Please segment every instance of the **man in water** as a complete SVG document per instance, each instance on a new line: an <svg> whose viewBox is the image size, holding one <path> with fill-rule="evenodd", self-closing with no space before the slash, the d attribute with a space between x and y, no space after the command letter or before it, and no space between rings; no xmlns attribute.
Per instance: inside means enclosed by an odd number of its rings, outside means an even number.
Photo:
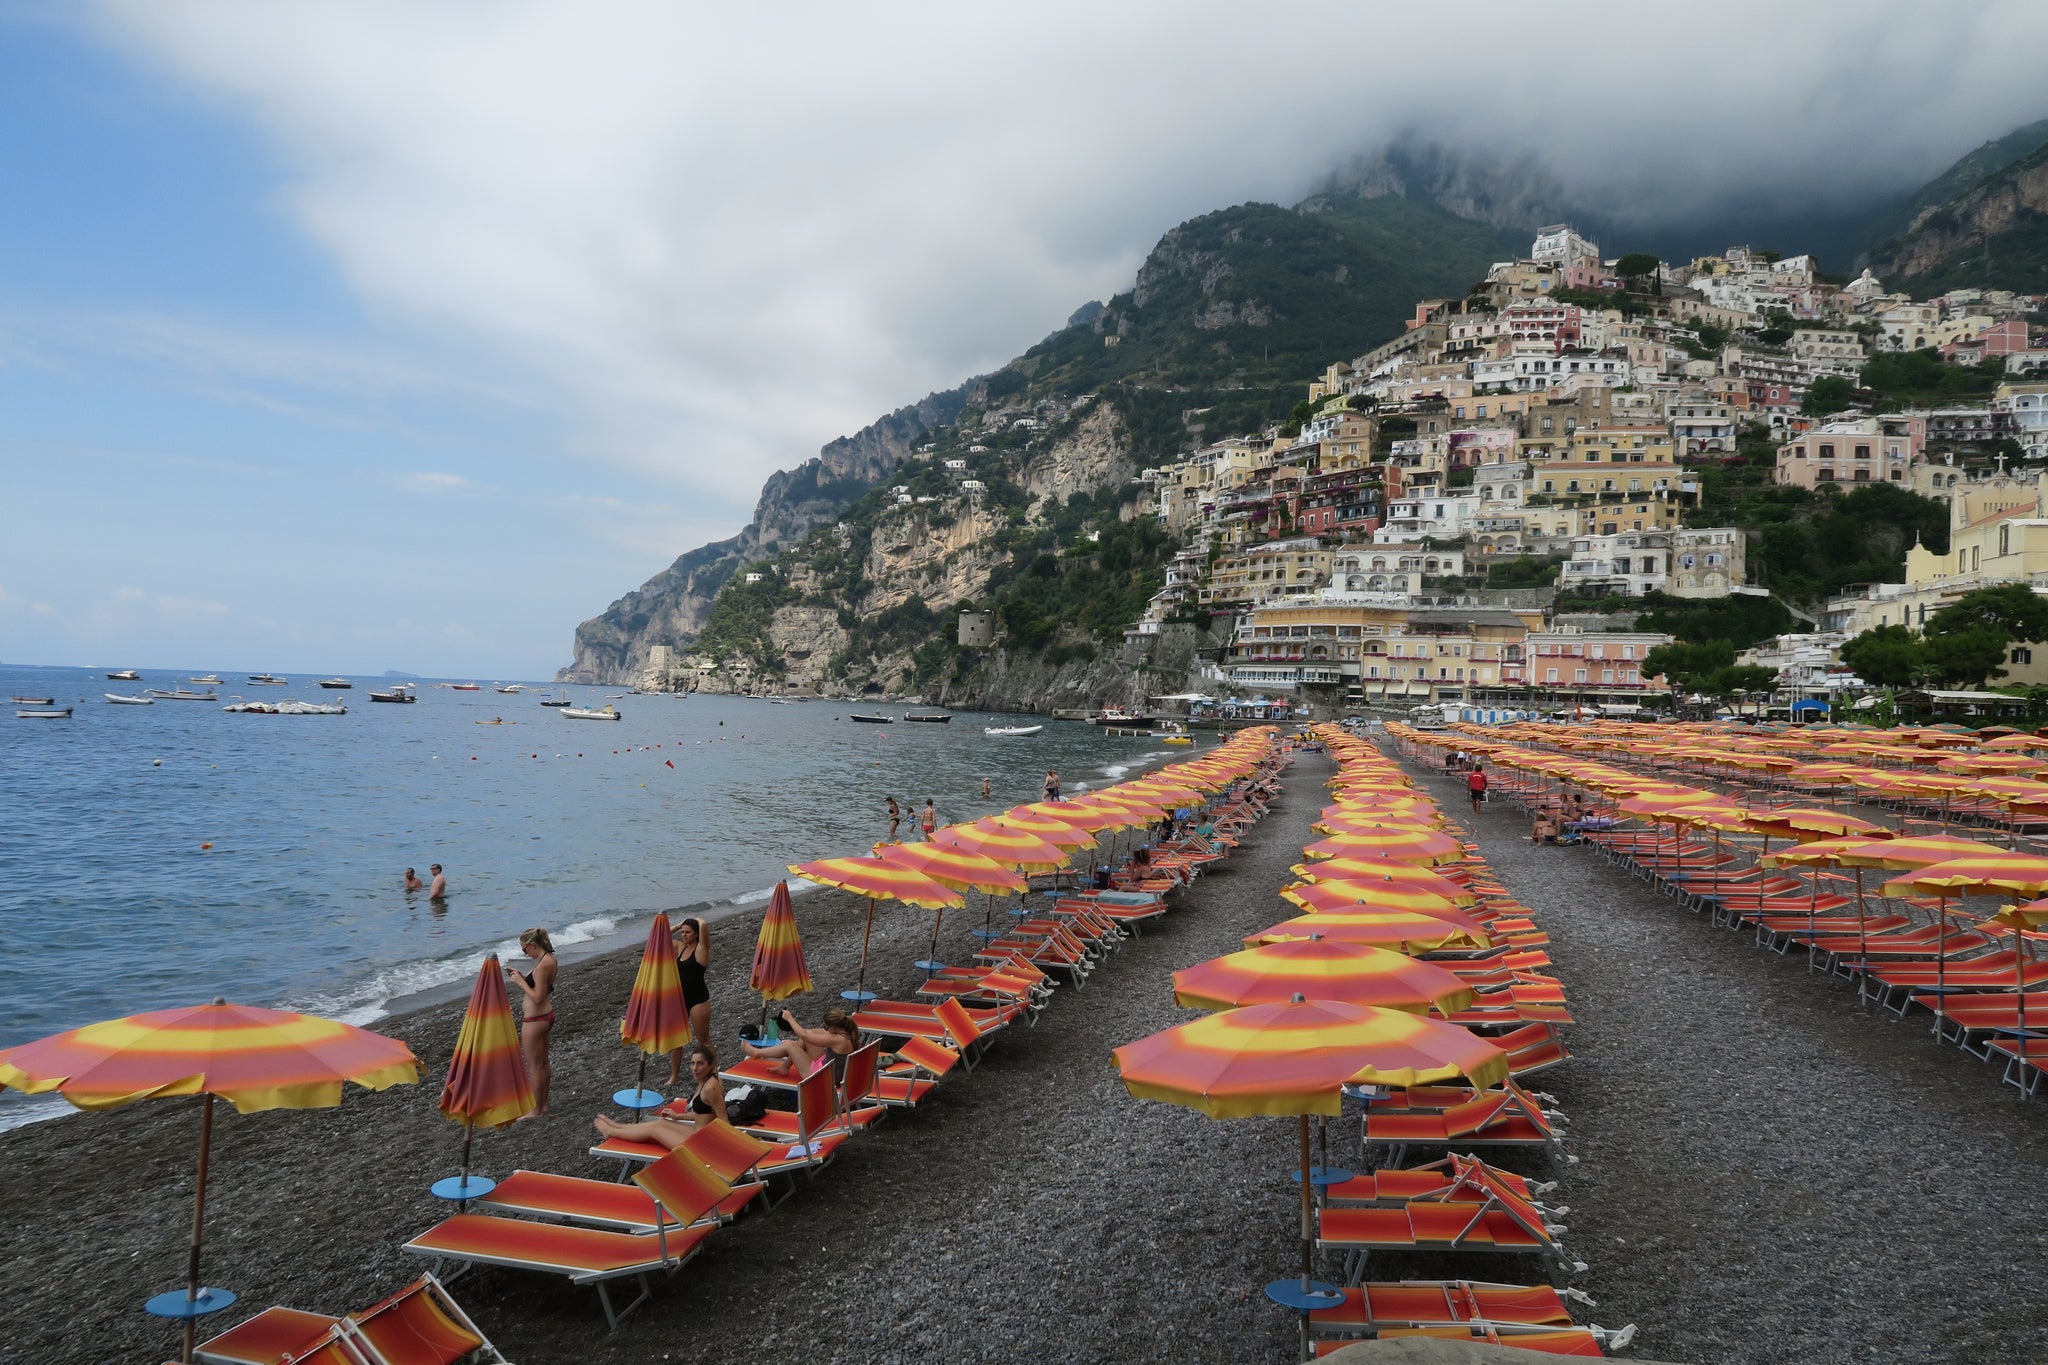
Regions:
<svg viewBox="0 0 2048 1365"><path fill-rule="evenodd" d="M447 884L441 865L434 864L430 866L431 881L430 900L442 900L446 898L447 892Z"/></svg>
<svg viewBox="0 0 2048 1365"><path fill-rule="evenodd" d="M414 892L424 888L425 884L417 876L414 868L408 867L404 874L404 889L409 892Z"/></svg>
<svg viewBox="0 0 2048 1365"><path fill-rule="evenodd" d="M991 795L991 780L985 777L982 782L981 787L981 795L983 799L990 799Z"/></svg>

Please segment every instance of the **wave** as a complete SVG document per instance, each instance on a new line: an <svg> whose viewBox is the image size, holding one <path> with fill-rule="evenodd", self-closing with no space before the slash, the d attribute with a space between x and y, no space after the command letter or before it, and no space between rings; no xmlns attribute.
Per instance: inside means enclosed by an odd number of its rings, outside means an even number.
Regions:
<svg viewBox="0 0 2048 1365"><path fill-rule="evenodd" d="M58 1118L70 1113L79 1112L71 1104L57 1096L25 1096L11 1091L0 1097L0 1132Z"/></svg>
<svg viewBox="0 0 2048 1365"><path fill-rule="evenodd" d="M389 1015L391 1002L451 986L473 977L487 956L495 955L505 962L522 956L516 935L488 948L475 948L450 956L397 963L380 968L365 980L334 994L315 994L285 1002L281 1007L329 1017L353 1026L363 1026ZM608 917L595 917L575 922L551 933L551 940L558 950L602 939L617 931L618 921Z"/></svg>

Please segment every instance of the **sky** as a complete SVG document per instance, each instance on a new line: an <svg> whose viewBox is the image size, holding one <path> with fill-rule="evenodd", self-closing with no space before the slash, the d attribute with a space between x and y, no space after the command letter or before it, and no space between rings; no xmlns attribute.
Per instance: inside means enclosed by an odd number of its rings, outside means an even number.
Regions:
<svg viewBox="0 0 2048 1365"><path fill-rule="evenodd" d="M1940 7L1898 3L1681 6L1556 3L1533 25L1525 5L1245 7L1213 3L696 7L632 0L606 4L105 0L84 6L0 3L0 661L541 678L568 661L572 628L686 550L744 525L762 479L897 406L1003 363L1058 326L1079 303L1123 289L1158 235L1188 216L1247 200L1295 201L1332 168L1405 132L1542 164L1626 217L1667 218L1740 196L1823 208L1917 185L1970 147L2048 112L2031 58L2048 38L2048 6L2023 0Z"/></svg>

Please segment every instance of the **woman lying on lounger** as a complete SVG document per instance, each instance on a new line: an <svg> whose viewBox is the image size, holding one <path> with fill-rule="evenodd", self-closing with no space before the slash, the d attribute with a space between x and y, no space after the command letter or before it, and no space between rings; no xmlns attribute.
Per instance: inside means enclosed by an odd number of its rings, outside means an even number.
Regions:
<svg viewBox="0 0 2048 1365"><path fill-rule="evenodd" d="M807 1076L821 1064L831 1060L836 1069L858 1044L859 1031L851 1016L844 1009L832 1008L824 1015L821 1027L815 1029L803 1027L789 1010L783 1010L779 1016L785 1030L785 1038L764 1048L742 1040L743 1053L750 1059L779 1060L791 1068L798 1077Z"/></svg>
<svg viewBox="0 0 2048 1365"><path fill-rule="evenodd" d="M688 1058L694 1088L685 1117L662 1117L634 1123L619 1123L600 1115L594 1120L596 1128L604 1137L657 1142L672 1150L704 1122L728 1119L722 1082L718 1075L713 1051L707 1043L692 1043L684 1050Z"/></svg>

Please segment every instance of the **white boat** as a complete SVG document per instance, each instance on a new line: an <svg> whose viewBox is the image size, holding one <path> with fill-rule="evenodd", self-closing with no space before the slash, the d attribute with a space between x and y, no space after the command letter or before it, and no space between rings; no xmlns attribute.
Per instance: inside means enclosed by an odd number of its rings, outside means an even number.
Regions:
<svg viewBox="0 0 2048 1365"><path fill-rule="evenodd" d="M521 693L525 690L523 685L515 683L510 685L494 686L493 690L499 694L514 695Z"/></svg>
<svg viewBox="0 0 2048 1365"><path fill-rule="evenodd" d="M155 700L216 702L220 700L216 692L198 692L185 689L164 690L160 689L146 689L146 695Z"/></svg>
<svg viewBox="0 0 2048 1365"><path fill-rule="evenodd" d="M105 675L108 680L114 680L131 681L140 680L140 674L131 668L117 671L110 672Z"/></svg>
<svg viewBox="0 0 2048 1365"><path fill-rule="evenodd" d="M278 705L272 703L256 701L236 701L222 707L224 712L239 713L276 714Z"/></svg>
<svg viewBox="0 0 2048 1365"><path fill-rule="evenodd" d="M612 706L608 704L599 709L569 707L561 710L560 714L566 718L616 721L622 719L622 715Z"/></svg>
<svg viewBox="0 0 2048 1365"><path fill-rule="evenodd" d="M990 737L1020 737L1038 734L1044 729L1043 724L1029 726L985 727L984 734Z"/></svg>
<svg viewBox="0 0 2048 1365"><path fill-rule="evenodd" d="M205 685L216 686L222 685L222 679L217 675L210 674L201 676L189 678L188 682Z"/></svg>
<svg viewBox="0 0 2048 1365"><path fill-rule="evenodd" d="M287 679L264 673L246 676L249 685L288 685Z"/></svg>
<svg viewBox="0 0 2048 1365"><path fill-rule="evenodd" d="M352 689L353 685L350 681L338 677L320 681L317 685L323 689L338 690Z"/></svg>
<svg viewBox="0 0 2048 1365"><path fill-rule="evenodd" d="M559 708L568 708L573 706L573 700L566 698L553 698L551 699L542 699L540 705L544 707Z"/></svg>
<svg viewBox="0 0 2048 1365"><path fill-rule="evenodd" d="M286 700L271 705L273 713L283 715L347 715L347 707L340 703L322 703L298 700Z"/></svg>
<svg viewBox="0 0 2048 1365"><path fill-rule="evenodd" d="M153 705L155 698L148 696L120 695L120 694L107 693L103 695L109 703L128 705Z"/></svg>
<svg viewBox="0 0 2048 1365"><path fill-rule="evenodd" d="M72 707L55 708L18 709L15 714L18 719L51 719L70 718L72 714Z"/></svg>

